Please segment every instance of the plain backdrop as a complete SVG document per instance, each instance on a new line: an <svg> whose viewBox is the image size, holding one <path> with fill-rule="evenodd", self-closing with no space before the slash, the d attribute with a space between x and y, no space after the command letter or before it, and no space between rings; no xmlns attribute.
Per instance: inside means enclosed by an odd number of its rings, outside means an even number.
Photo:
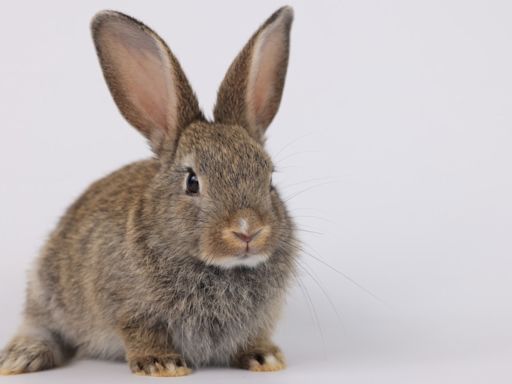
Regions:
<svg viewBox="0 0 512 384"><path fill-rule="evenodd" d="M298 223L305 251L301 259L301 275L294 287L275 338L288 356L288 370L268 375L228 369L203 369L186 378L161 380L186 382L375 383L512 383L512 22L512 2L468 0L389 1L345 0L340 1L288 1L295 9L290 65L282 105L268 132L268 148L278 167L276 181ZM283 3L279 1L46 1L2 2L0 29L0 344L5 344L20 322L27 270L63 210L94 180L129 162L151 156L144 139L121 118L104 83L90 37L89 22L96 11L108 8L123 11L147 23L163 37L180 60L207 114L211 116L217 88L231 60L258 26ZM130 374L126 364L81 360L61 369L18 377L0 378L1 383L153 382Z"/></svg>

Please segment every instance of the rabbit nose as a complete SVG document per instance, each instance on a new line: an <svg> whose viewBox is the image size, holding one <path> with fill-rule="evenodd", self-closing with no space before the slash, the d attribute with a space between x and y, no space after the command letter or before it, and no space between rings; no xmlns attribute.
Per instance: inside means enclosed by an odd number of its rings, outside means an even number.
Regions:
<svg viewBox="0 0 512 384"><path fill-rule="evenodd" d="M233 231L233 233L236 237L245 242L248 244L249 243L261 232L262 228L259 228L251 234L246 233L238 232Z"/></svg>

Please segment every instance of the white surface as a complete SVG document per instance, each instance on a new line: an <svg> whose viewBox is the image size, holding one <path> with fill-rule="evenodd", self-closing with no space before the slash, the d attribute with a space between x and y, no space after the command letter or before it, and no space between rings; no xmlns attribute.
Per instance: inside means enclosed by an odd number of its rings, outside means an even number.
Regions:
<svg viewBox="0 0 512 384"><path fill-rule="evenodd" d="M301 280L308 293L294 288L276 338L287 354L290 369L280 373L258 374L226 369L203 369L179 382L382 383L512 383L512 283L510 278L512 263L512 44L512 3L505 1L449 1L289 1L295 8L290 67L282 107L269 132L269 148L281 171L276 179L285 196L295 196L288 202L303 229L302 238L313 255L304 255L303 260L323 289L304 273ZM282 4L278 1L239 2L218 0L197 2L87 1L4 2L0 7L1 84L0 89L0 234L0 344L6 343L20 321L26 270L60 214L90 182L124 164L150 155L143 139L119 115L103 81L88 30L89 20L98 9L115 8L141 19L163 36L180 60L207 113L211 113L215 92L229 64L255 28ZM125 364L81 361L61 369L19 377L0 378L4 383L150 382L130 375ZM386 305L376 300L335 271L312 258L319 257L377 295Z"/></svg>

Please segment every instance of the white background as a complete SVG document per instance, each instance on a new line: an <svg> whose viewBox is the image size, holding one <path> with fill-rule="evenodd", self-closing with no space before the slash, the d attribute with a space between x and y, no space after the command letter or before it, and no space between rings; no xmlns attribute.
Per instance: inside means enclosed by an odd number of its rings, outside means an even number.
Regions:
<svg viewBox="0 0 512 384"><path fill-rule="evenodd" d="M277 181L299 223L305 247L301 285L294 288L276 338L288 356L289 368L281 373L259 374L227 369L202 369L179 382L383 383L512 383L512 201L512 4L506 1L346 1L290 1L296 12L289 72L281 110L268 132L268 146L279 168ZM111 99L100 72L88 28L94 12L107 8L119 9L142 20L163 36L180 60L206 112L210 114L218 86L230 62L255 29L280 5L282 1L46 1L3 2L0 8L0 288L0 344L5 344L20 323L26 271L62 211L94 180L127 163L151 155L142 137L122 119ZM1 379L5 383L151 382L131 375L125 364L81 360L59 370Z"/></svg>

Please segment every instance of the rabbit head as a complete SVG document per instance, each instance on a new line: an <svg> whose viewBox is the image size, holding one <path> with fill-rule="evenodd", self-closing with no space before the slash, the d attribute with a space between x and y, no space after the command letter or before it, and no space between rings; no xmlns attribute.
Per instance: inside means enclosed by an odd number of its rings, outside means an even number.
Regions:
<svg viewBox="0 0 512 384"><path fill-rule="evenodd" d="M176 257L196 257L203 262L226 268L239 266L254 267L268 260L280 248L289 246L293 237L293 224L278 193L272 185L273 163L264 148L264 133L278 110L284 86L289 50L289 35L294 13L290 7L283 7L276 12L258 29L232 63L220 87L214 113L214 121L207 121L201 111L196 98L176 58L161 38L149 28L131 17L112 11L101 12L93 20L92 28L94 41L106 82L119 109L126 120L147 138L159 162L158 169L147 190L139 221L135 220L137 228L149 246Z"/></svg>

